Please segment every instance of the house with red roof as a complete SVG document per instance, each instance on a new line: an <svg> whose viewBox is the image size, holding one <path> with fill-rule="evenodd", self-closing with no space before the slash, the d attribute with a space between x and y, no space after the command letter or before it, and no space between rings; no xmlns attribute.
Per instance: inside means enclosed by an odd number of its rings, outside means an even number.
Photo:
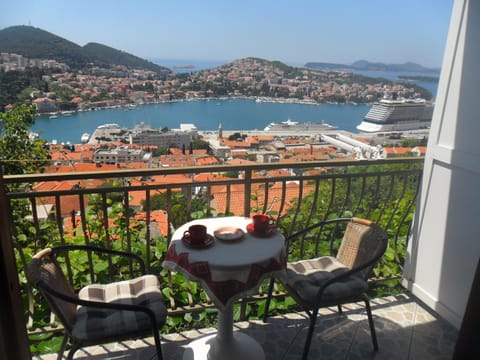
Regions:
<svg viewBox="0 0 480 360"><path fill-rule="evenodd" d="M57 108L54 100L45 97L43 98L38 98L33 100L32 102L35 106L38 113L45 113L56 112Z"/></svg>
<svg viewBox="0 0 480 360"><path fill-rule="evenodd" d="M384 149L387 158L408 156L412 154L412 148L408 147L398 147L394 146L392 147L385 147Z"/></svg>

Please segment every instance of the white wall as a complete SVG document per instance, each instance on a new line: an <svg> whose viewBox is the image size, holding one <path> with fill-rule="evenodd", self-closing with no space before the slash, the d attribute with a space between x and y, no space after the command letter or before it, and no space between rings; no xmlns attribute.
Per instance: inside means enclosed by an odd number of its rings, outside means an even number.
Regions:
<svg viewBox="0 0 480 360"><path fill-rule="evenodd" d="M417 296L456 327L460 327L474 274L480 253L480 53L480 0L455 0L452 15L426 156L423 182L417 208L413 234L409 244L404 280L404 284Z"/></svg>

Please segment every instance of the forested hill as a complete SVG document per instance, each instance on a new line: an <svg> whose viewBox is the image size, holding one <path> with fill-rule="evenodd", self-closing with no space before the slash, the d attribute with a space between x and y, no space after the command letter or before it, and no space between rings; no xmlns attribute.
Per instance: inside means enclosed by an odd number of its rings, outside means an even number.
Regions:
<svg viewBox="0 0 480 360"><path fill-rule="evenodd" d="M167 68L163 67L125 52L103 45L95 43L90 43L82 47L70 41L51 33L38 28L27 26L14 26L0 30L0 52L16 53L32 59L53 59L66 64L75 69L80 69L92 64L102 67L109 67L113 65L122 65L132 68L137 68L155 71L158 73L166 73L171 71Z"/></svg>
<svg viewBox="0 0 480 360"><path fill-rule="evenodd" d="M103 64L113 64L124 65L133 68L138 68L155 71L155 72L160 73L170 72L169 68L163 67L125 52L97 43L88 43L83 48L85 53L96 59L96 62Z"/></svg>

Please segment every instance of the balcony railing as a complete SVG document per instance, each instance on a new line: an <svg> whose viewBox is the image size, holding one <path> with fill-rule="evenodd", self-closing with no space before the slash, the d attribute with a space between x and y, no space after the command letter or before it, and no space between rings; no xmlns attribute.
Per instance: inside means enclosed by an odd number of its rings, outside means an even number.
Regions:
<svg viewBox="0 0 480 360"><path fill-rule="evenodd" d="M171 315L182 315L211 307L211 302L201 289L189 283L178 274L167 272L161 265L172 231L180 225L194 218L228 215L243 215L247 217L254 213L270 213L285 235L326 218L356 216L372 219L386 229L390 237L390 246L386 256L390 262L376 273L382 281L400 276L405 250L423 167L423 159L404 158L391 160L290 163L232 166L217 166L131 170L108 172L74 173L22 175L5 176L7 196L14 220L13 233L20 278L30 333L37 333L58 329L55 319L47 314L39 303L38 295L26 282L24 270L31 256L41 248L58 244L93 244L140 253L146 262L147 271L161 276ZM87 278L100 270L109 273L109 269L116 265L108 258L104 269L97 263L87 260L81 276L75 276L78 267L73 258L64 264L72 286L77 287ZM262 286L258 296L241 301L239 307L240 319L248 314L247 302L262 300L264 293ZM296 254L310 251L319 252L320 247L311 248L302 243ZM277 289L277 296L284 295Z"/></svg>

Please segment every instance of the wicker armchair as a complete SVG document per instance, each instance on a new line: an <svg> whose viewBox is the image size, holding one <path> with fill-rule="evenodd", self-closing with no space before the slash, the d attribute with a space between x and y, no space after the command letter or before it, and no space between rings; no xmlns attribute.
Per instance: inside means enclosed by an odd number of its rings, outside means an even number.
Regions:
<svg viewBox="0 0 480 360"><path fill-rule="evenodd" d="M325 227L333 226L333 232L329 232L330 248L331 256L324 256L311 258L287 263L287 279L279 279L287 291L307 313L310 319L310 324L303 352L302 359L307 359L319 309L323 307L338 306L339 312L343 311L341 305L347 303L361 301L365 303L374 351L379 350L369 301L365 294L368 289L367 280L375 266L385 252L388 244L388 236L379 226L368 220L357 218L340 218L324 221L308 227L288 237L287 245L298 239L302 239L302 248L306 247L305 243L306 235L316 231L314 238L319 239ZM336 238L333 234L342 223L347 223L340 244L336 253L334 243ZM273 290L274 279L271 279L263 322L267 321L269 305ZM313 247L318 250L318 243L314 243Z"/></svg>
<svg viewBox="0 0 480 360"><path fill-rule="evenodd" d="M64 328L65 335L58 356L58 360L62 358L69 339L72 346L66 358L72 359L75 352L83 346L94 345L115 341L119 341L143 336L152 333L155 340L157 356L162 359L161 344L159 334L159 328L165 323L167 312L159 286L158 278L153 275L145 275L145 267L142 259L134 254L90 246L66 245L45 249L37 253L32 259L28 267L27 276L29 281L38 288L49 304L52 310L61 322ZM86 286L76 293L62 270L58 257L65 256L72 250L79 250L86 251L91 260L92 253L114 256L126 257L130 264L137 262L143 275L132 279L103 284L94 284ZM69 261L67 256L64 260Z"/></svg>

